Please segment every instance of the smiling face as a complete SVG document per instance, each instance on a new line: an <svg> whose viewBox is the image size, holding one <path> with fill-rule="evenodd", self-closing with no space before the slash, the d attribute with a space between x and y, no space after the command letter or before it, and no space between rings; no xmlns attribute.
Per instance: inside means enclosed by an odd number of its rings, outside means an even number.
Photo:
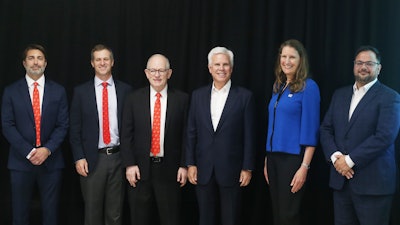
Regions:
<svg viewBox="0 0 400 225"><path fill-rule="evenodd" d="M157 54L149 58L145 72L146 76L149 81L150 85L158 92L162 91L165 87L172 74L172 70L170 68L168 60L163 55Z"/></svg>
<svg viewBox="0 0 400 225"><path fill-rule="evenodd" d="M25 59L23 61L23 65L25 68L27 75L34 80L36 80L40 78L43 74L47 65L47 62L43 52L37 49L32 49L28 51L27 51Z"/></svg>
<svg viewBox="0 0 400 225"><path fill-rule="evenodd" d="M233 69L229 59L229 56L225 54L219 54L215 54L210 58L212 59L210 65L208 66L210 74L211 74L214 82L215 88L220 89L230 80Z"/></svg>
<svg viewBox="0 0 400 225"><path fill-rule="evenodd" d="M282 47L282 51L280 55L280 65L283 72L286 76L289 81L293 80L294 78L300 63L300 58L299 54L295 48L288 46Z"/></svg>
<svg viewBox="0 0 400 225"><path fill-rule="evenodd" d="M377 78L379 74L381 69L381 65L378 61L374 52L372 51L362 51L356 56L354 65L353 70L356 82L357 87L361 87Z"/></svg>
<svg viewBox="0 0 400 225"><path fill-rule="evenodd" d="M95 75L99 78L104 81L108 80L111 76L111 70L113 66L114 62L114 61L109 50L105 49L97 51L93 51L93 59L91 60L91 64L94 69L95 69Z"/></svg>

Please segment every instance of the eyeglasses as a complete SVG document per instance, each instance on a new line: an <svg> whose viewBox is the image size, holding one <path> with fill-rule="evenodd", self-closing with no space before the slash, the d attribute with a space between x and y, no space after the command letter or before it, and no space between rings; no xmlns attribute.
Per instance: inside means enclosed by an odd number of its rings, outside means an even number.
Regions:
<svg viewBox="0 0 400 225"><path fill-rule="evenodd" d="M367 62L361 61L354 61L354 65L360 67L364 65L364 63L367 67L371 68L376 65L378 65L381 63L370 61L365 61Z"/></svg>
<svg viewBox="0 0 400 225"><path fill-rule="evenodd" d="M169 70L170 69L145 69L152 75L156 75L157 73L157 72L162 76L166 74Z"/></svg>

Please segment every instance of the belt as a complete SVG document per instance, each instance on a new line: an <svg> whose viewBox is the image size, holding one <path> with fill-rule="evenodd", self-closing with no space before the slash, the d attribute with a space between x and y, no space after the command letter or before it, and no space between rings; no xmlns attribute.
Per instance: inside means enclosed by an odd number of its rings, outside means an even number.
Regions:
<svg viewBox="0 0 400 225"><path fill-rule="evenodd" d="M150 157L150 161L153 163L162 163L163 159L163 157Z"/></svg>
<svg viewBox="0 0 400 225"><path fill-rule="evenodd" d="M98 150L100 152L98 153L103 153L107 155L111 155L115 153L119 152L120 148L119 150L119 146L111 146L109 147L105 147Z"/></svg>

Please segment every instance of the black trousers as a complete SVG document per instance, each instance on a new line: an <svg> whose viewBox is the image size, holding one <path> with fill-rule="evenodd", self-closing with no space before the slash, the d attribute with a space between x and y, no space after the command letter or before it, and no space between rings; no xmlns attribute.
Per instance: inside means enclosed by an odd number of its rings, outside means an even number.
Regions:
<svg viewBox="0 0 400 225"><path fill-rule="evenodd" d="M159 216L160 225L179 225L181 217L181 191L180 184L176 181L176 177L170 178L165 178L163 175L163 162L159 163L152 163L151 161L150 176L148 180L140 180L136 185L136 187L128 186L128 198L130 207L131 221L131 225L150 225L155 217ZM156 209L156 211L152 211L152 209Z"/></svg>
<svg viewBox="0 0 400 225"><path fill-rule="evenodd" d="M303 155L293 155L281 153L271 153L267 155L267 168L269 180L269 185L272 204L274 225L300 225L300 211L301 201L304 195L305 186L303 186L297 193L292 193L290 184L295 174L300 167L303 159Z"/></svg>

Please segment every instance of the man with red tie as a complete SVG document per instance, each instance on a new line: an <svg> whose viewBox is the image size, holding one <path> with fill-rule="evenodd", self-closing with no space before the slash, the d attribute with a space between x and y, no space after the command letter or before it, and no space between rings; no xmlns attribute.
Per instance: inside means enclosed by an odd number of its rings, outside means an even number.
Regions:
<svg viewBox="0 0 400 225"><path fill-rule="evenodd" d="M172 72L169 61L166 57L160 54L155 54L149 58L145 72L150 85L134 92L128 97L124 107L121 141L121 149L123 165L126 169L126 178L130 185L128 189L128 197L131 210L131 224L150 225L154 216L152 209L156 206L158 210L161 225L180 225L181 189L187 182L187 171L185 166L183 146L186 123L188 103L188 95L170 87L167 83L171 76Z"/></svg>
<svg viewBox="0 0 400 225"><path fill-rule="evenodd" d="M125 97L132 89L129 85L114 79L111 72L114 62L113 52L109 47L99 44L92 49L91 56L91 64L95 71L94 79L80 85L75 88L71 106L70 118L71 122L70 129L70 142L75 162L76 171L80 176L81 188L85 205L85 225L120 225L122 221L121 218L124 195L124 182L119 151L122 108Z"/></svg>
<svg viewBox="0 0 400 225"><path fill-rule="evenodd" d="M45 78L44 73L47 63L46 51L41 45L33 44L27 47L23 53L23 62L26 72L25 78L19 80L4 89L1 112L3 133L10 145L8 165L10 172L12 195L13 225L24 225L29 224L30 204L36 183L40 194L42 209L42 219L44 225L54 225L58 224L57 218L62 174L64 163L60 147L66 135L68 128L68 104L65 89L59 84Z"/></svg>

